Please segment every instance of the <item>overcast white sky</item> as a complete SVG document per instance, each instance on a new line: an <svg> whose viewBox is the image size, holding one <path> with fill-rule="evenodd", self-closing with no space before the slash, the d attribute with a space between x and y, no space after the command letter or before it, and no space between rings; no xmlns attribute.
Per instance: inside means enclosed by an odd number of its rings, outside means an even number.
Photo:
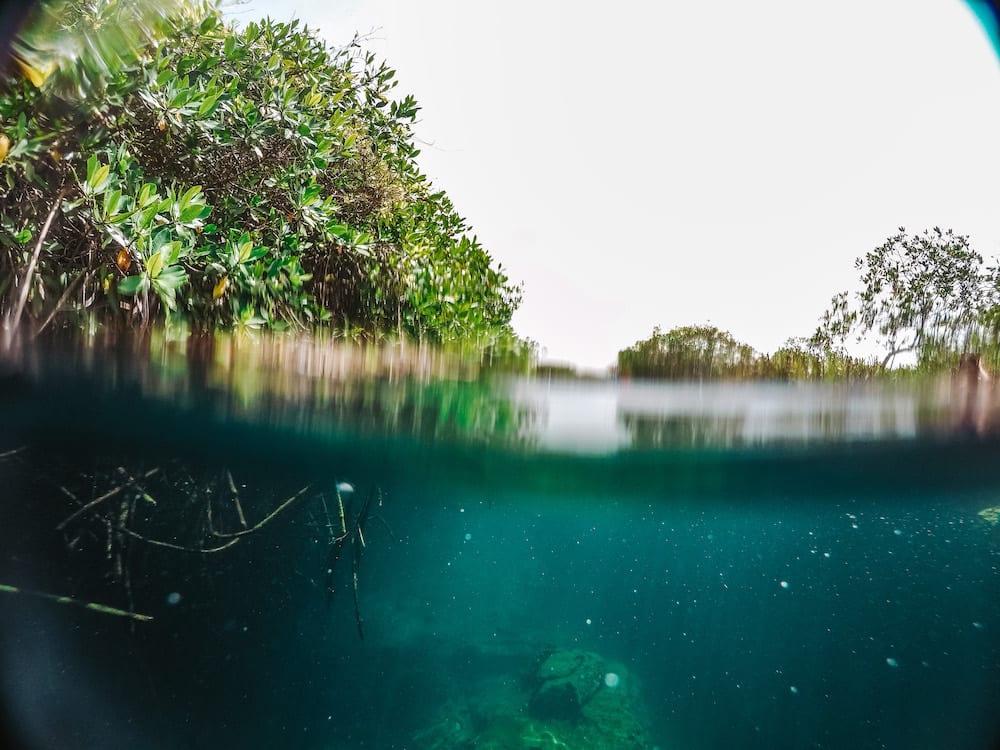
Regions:
<svg viewBox="0 0 1000 750"><path fill-rule="evenodd" d="M959 0L850 0L823 4L790 0L690 2L523 0L252 0L229 12L240 23L266 14L283 21L297 16L335 46L374 29L368 47L398 71L399 95L413 93L423 108L416 133L425 143L420 165L436 185L446 190L491 254L524 289L524 302L513 322L518 333L538 341L549 358L597 369L613 363L618 350L649 336L655 326L713 323L763 351L772 351L791 336L811 334L831 295L856 283L855 259L903 226L914 232L937 225L968 235L984 257L1000 254L1000 64L973 13Z"/></svg>

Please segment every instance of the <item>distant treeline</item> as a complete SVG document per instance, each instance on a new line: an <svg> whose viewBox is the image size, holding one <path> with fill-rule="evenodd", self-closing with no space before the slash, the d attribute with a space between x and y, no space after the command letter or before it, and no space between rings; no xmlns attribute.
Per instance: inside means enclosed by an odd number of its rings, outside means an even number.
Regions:
<svg viewBox="0 0 1000 750"><path fill-rule="evenodd" d="M727 331L708 325L678 327L666 332L656 327L651 336L618 353L617 372L620 377L656 378L676 380L729 379L763 379L780 380L866 378L876 375L880 370L878 363L831 351L825 352L811 350L807 341L793 340L772 354L759 353L751 346L737 340Z"/></svg>
<svg viewBox="0 0 1000 750"><path fill-rule="evenodd" d="M790 339L776 353L759 353L724 330L709 325L676 327L666 332L656 327L651 337L617 353L618 376L675 379L856 379L942 373L957 369L964 356L992 373L1000 369L1000 265L984 266L984 258L970 246L968 237L935 227L912 236L903 229L854 263L860 274L858 292L836 294L812 336ZM848 354L847 341L863 339L882 349L879 357L865 360ZM908 364L900 367L901 355Z"/></svg>

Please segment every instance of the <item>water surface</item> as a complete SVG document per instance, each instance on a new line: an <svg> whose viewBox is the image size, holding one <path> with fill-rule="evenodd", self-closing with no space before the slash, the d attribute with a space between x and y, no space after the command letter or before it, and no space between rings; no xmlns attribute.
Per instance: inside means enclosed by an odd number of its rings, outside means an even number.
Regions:
<svg viewBox="0 0 1000 750"><path fill-rule="evenodd" d="M4 732L21 747L461 748L979 748L995 746L1000 712L1000 532L987 509L1000 505L999 441L963 423L967 396L942 383L906 387L566 382L483 377L478 367L458 368L421 351L402 354L224 344L193 358L191 346L155 340L134 357L90 351L32 351L6 364L0 398L1 584L75 599L65 604L27 593L0 593L0 691ZM86 601L153 618L147 622L83 607Z"/></svg>

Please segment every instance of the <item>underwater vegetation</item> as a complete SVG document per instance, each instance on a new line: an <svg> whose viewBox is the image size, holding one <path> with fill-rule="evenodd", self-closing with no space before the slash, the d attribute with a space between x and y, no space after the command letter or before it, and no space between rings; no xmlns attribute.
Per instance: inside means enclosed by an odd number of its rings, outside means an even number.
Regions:
<svg viewBox="0 0 1000 750"><path fill-rule="evenodd" d="M1000 506L993 506L982 509L976 514L985 521L996 526L1000 520Z"/></svg>

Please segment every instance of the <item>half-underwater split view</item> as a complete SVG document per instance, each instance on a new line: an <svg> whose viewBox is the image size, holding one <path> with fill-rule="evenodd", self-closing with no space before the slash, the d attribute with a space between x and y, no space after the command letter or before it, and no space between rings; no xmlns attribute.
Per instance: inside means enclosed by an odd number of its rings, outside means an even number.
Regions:
<svg viewBox="0 0 1000 750"><path fill-rule="evenodd" d="M4 489L2 647L4 720L18 747L589 748L757 747L992 747L1000 702L999 442L963 427L966 393L904 385L578 382L481 374L422 351L377 353L307 342L232 341L187 347L160 336L146 342L36 351L4 379L2 476ZM988 420L997 407L990 388Z"/></svg>
<svg viewBox="0 0 1000 750"><path fill-rule="evenodd" d="M17 748L397 750L965 749L1000 748L1000 247L995 181L1000 169L1000 36L992 3L844 4L821 12L778 0L683 7L512 2L489 8L438 0L317 4L46 0L0 7L0 747Z"/></svg>

